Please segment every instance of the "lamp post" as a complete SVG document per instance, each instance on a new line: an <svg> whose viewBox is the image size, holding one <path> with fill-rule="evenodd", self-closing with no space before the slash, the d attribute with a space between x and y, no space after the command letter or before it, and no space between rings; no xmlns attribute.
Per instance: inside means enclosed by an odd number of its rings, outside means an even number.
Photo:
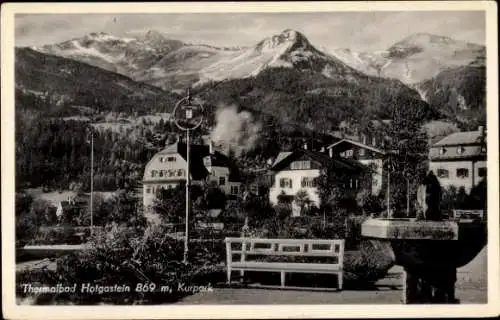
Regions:
<svg viewBox="0 0 500 320"><path fill-rule="evenodd" d="M90 143L91 147L90 166L91 166L90 175L90 232L92 236L93 234L93 185L94 157L94 136L92 127L90 127L86 130L88 130L88 134L90 137L87 142Z"/></svg>
<svg viewBox="0 0 500 320"><path fill-rule="evenodd" d="M392 156L397 152L392 151L388 151L388 156L386 160L387 166L386 164L387 170L387 218L392 218L391 207L390 209L391 202L391 198L390 194L391 190L390 186L391 180L390 182L391 174L391 170L394 170L394 165Z"/></svg>
<svg viewBox="0 0 500 320"><path fill-rule="evenodd" d="M185 97L178 101L174 109L174 121L178 128L186 132L186 197L185 230L184 253L183 261L187 264L189 245L189 227L190 205L190 199L189 195L190 187L190 131L198 128L203 120L203 108L201 103L193 101L190 94L190 90L188 88L186 97Z"/></svg>

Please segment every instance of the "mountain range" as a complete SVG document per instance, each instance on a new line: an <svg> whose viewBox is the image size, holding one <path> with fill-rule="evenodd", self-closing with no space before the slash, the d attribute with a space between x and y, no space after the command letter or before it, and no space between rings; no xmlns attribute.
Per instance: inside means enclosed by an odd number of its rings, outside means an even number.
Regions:
<svg viewBox="0 0 500 320"><path fill-rule="evenodd" d="M93 33L74 39L33 49L46 53L62 56L85 62L102 68L129 76L134 80L152 83L168 90L176 87L176 79L190 79L192 84L253 76L265 68L281 66L289 67L294 66L318 68L330 76L335 75L338 70L323 66L329 61L341 62L350 67L369 75L398 79L407 84L414 84L433 78L446 69L468 65L472 63L484 65L485 53L485 46L455 40L447 37L421 33L413 34L397 42L385 51L369 52L356 52L349 49L339 49L322 52L316 49L301 32L288 29L281 33L264 39L252 47L223 48L204 45L185 44L181 41L168 39L164 34L156 31L149 31L135 38L122 38L103 33Z"/></svg>
<svg viewBox="0 0 500 320"><path fill-rule="evenodd" d="M251 101L263 110L267 102L273 104L268 110L283 109L287 119L297 118L295 110L305 99L322 100L320 109L329 109L328 105L347 110L374 110L379 117L390 114L385 108L396 100L423 100L430 104L441 116L465 123L472 114L482 122L482 115L477 116L477 109L485 109L485 47L440 36L420 33L409 36L397 42L386 50L377 52L355 52L348 49L319 50L300 32L288 29L279 34L270 36L249 47L218 47L199 44L191 44L169 38L160 32L150 31L133 38L118 37L104 33L94 33L59 43L29 48L18 48L16 52L16 86L29 90L39 91L40 81L30 81L31 73L58 78L51 86L55 90L75 92L75 82L88 89L89 95L100 96L117 92L122 100L134 96L133 91L147 100L156 101L153 97L166 96L175 99L168 91L179 92L189 86L203 93L215 104L220 99L249 105L246 101ZM40 68L41 61L53 61L52 66ZM73 65L73 75L68 74L65 65ZM87 71L74 74L80 68ZM218 88L215 92L207 93L214 87ZM107 92L92 93L93 89ZM126 94L123 87L129 87ZM304 96L299 99L298 92ZM291 92L287 87L296 89ZM458 117L453 112L461 113Z"/></svg>
<svg viewBox="0 0 500 320"><path fill-rule="evenodd" d="M431 79L436 76L441 72L450 68L465 66L474 63L484 65L484 60L486 53L484 46L455 40L447 37L440 36L424 33L418 33L409 36L395 43L385 51L371 52L354 52L348 49L342 49L334 50L330 53L335 56L347 64L367 74L389 78L393 78L398 79L407 84L414 84Z"/></svg>

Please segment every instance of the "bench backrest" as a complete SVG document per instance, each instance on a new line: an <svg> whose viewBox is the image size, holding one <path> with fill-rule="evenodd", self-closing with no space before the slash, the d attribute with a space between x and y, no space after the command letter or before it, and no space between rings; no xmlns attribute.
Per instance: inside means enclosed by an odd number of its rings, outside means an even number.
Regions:
<svg viewBox="0 0 500 320"><path fill-rule="evenodd" d="M233 254L241 254L241 262L245 261L247 255L252 255L290 256L303 257L336 257L339 265L343 266L344 246L345 240L341 239L272 239L247 238L225 238L227 259L229 265L232 261ZM239 244L240 249L233 249L233 244Z"/></svg>

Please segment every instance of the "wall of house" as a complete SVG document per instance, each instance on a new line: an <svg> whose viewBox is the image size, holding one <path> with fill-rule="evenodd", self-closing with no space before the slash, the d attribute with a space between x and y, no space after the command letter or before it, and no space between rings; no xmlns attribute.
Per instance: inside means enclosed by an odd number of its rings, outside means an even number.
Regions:
<svg viewBox="0 0 500 320"><path fill-rule="evenodd" d="M173 154L163 155L159 154L154 156L146 166L144 175L143 198L144 207L149 210L156 197L156 192L162 188L166 189L170 188L174 188L187 178L185 174L186 162L179 154ZM208 179L217 183L217 184L227 195L234 191L234 187L238 187L238 194L241 187L241 182L229 182L229 168L225 167L210 166L209 169L210 175ZM174 170L176 174L171 176L168 174L168 170ZM191 184L201 184L204 182L191 180ZM220 178L224 177L224 185L220 185ZM167 157L175 158L175 161L167 161ZM182 170L182 175L178 176L178 170ZM155 176L152 175L153 170L157 171ZM163 175L160 175L160 171L163 171Z"/></svg>
<svg viewBox="0 0 500 320"><path fill-rule="evenodd" d="M474 184L476 185L484 178L486 178L486 176L481 176L480 171L484 171L479 169L484 168L487 172L487 162L485 161L477 161L474 163L475 179Z"/></svg>
<svg viewBox="0 0 500 320"><path fill-rule="evenodd" d="M429 167L436 175L442 187L446 188L450 186L454 186L458 188L463 187L465 188L466 192L470 192L471 186L478 184L482 178L479 175L479 168L486 167L486 161L478 161L474 162L474 171L473 168L473 161L433 161L429 163ZM468 170L468 177L457 177L457 169L463 168ZM439 169L448 170L448 178L441 177L437 174Z"/></svg>
<svg viewBox="0 0 500 320"><path fill-rule="evenodd" d="M143 188L143 203L145 208L148 209L153 203L156 196L156 192L161 188L174 188L182 181L186 179L185 171L186 165L186 161L178 154L157 154L149 161L145 168L145 173L143 179L145 180ZM173 161L168 161L168 158L176 159ZM169 170L176 174L170 175L169 173ZM157 171L154 177L153 175L153 170ZM180 176L178 170L182 170Z"/></svg>
<svg viewBox="0 0 500 320"><path fill-rule="evenodd" d="M218 185L220 189L224 191L227 195L230 191L230 187L228 179L229 177L229 168L225 167L212 166L208 168L210 173L209 180L209 181L214 182ZM220 181L222 177L224 181ZM220 183L223 182L223 184Z"/></svg>
<svg viewBox="0 0 500 320"><path fill-rule="evenodd" d="M309 178L316 178L320 176L320 169L311 169L309 170L285 170L278 172L275 176L274 182L273 186L269 189L269 198L270 202L274 205L278 203L278 197L283 191L286 195L290 195L292 196L296 195L299 190L305 190L308 194L309 198L315 205L320 206L320 201L318 191L316 187L301 187L302 178L306 177ZM285 187L283 189L280 185L280 180L283 178L287 178L292 180L292 188Z"/></svg>
<svg viewBox="0 0 500 320"><path fill-rule="evenodd" d="M377 195L378 195L381 190L383 183L384 176L383 173L383 160L381 159L365 159L363 160L359 160L359 162L369 167L369 166L373 166L374 172L372 173L371 180L371 190L372 194Z"/></svg>

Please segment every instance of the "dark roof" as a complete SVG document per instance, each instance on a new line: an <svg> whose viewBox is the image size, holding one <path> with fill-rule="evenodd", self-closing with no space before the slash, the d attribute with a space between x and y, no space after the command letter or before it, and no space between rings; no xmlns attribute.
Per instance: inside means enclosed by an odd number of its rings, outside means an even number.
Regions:
<svg viewBox="0 0 500 320"><path fill-rule="evenodd" d="M435 146L430 148L429 155L431 160L462 160L475 158L482 159L486 159L486 151L481 149L483 148L479 145L472 145L458 146L451 145L447 146Z"/></svg>
<svg viewBox="0 0 500 320"><path fill-rule="evenodd" d="M483 137L481 131L456 132L449 135L437 142L430 149L429 154L430 160L456 160L478 158L486 158L486 151L482 149L486 146L486 132Z"/></svg>
<svg viewBox="0 0 500 320"><path fill-rule="evenodd" d="M453 133L447 136L441 140L434 144L434 146L443 146L468 145L481 144L481 131L468 131L466 132L459 132Z"/></svg>
<svg viewBox="0 0 500 320"><path fill-rule="evenodd" d="M343 139L341 140L336 142L327 147L327 149L334 148L339 148L340 150L339 146L343 144L348 144L358 146L358 147L373 151L381 154L385 154L386 153L382 150L378 148L361 143L362 142L355 141L348 139Z"/></svg>
<svg viewBox="0 0 500 320"><path fill-rule="evenodd" d="M201 180L206 178L209 173L204 164L203 158L210 156L212 166L216 166L229 167L230 174L229 175L229 181L240 181L240 176L236 167L228 157L216 150L211 155L209 146L205 145L196 145L190 144L190 173L194 180ZM178 154L187 161L187 149L186 144L177 142L160 151L158 154Z"/></svg>
<svg viewBox="0 0 500 320"><path fill-rule="evenodd" d="M292 154L287 154L285 157L278 155L278 159L282 159L280 161L276 161L274 165L271 168L271 170L276 171L280 171L291 162L296 159L304 155L314 161L318 162L326 167L332 164L337 168L342 169L354 171L360 171L366 169L366 166L355 160L349 159L342 159L335 157L332 158L327 155L323 153L302 149L298 149L291 153Z"/></svg>
<svg viewBox="0 0 500 320"><path fill-rule="evenodd" d="M280 152L274 162L272 166L270 167L273 167L282 161L289 156L293 154L294 153L289 151L287 152Z"/></svg>

